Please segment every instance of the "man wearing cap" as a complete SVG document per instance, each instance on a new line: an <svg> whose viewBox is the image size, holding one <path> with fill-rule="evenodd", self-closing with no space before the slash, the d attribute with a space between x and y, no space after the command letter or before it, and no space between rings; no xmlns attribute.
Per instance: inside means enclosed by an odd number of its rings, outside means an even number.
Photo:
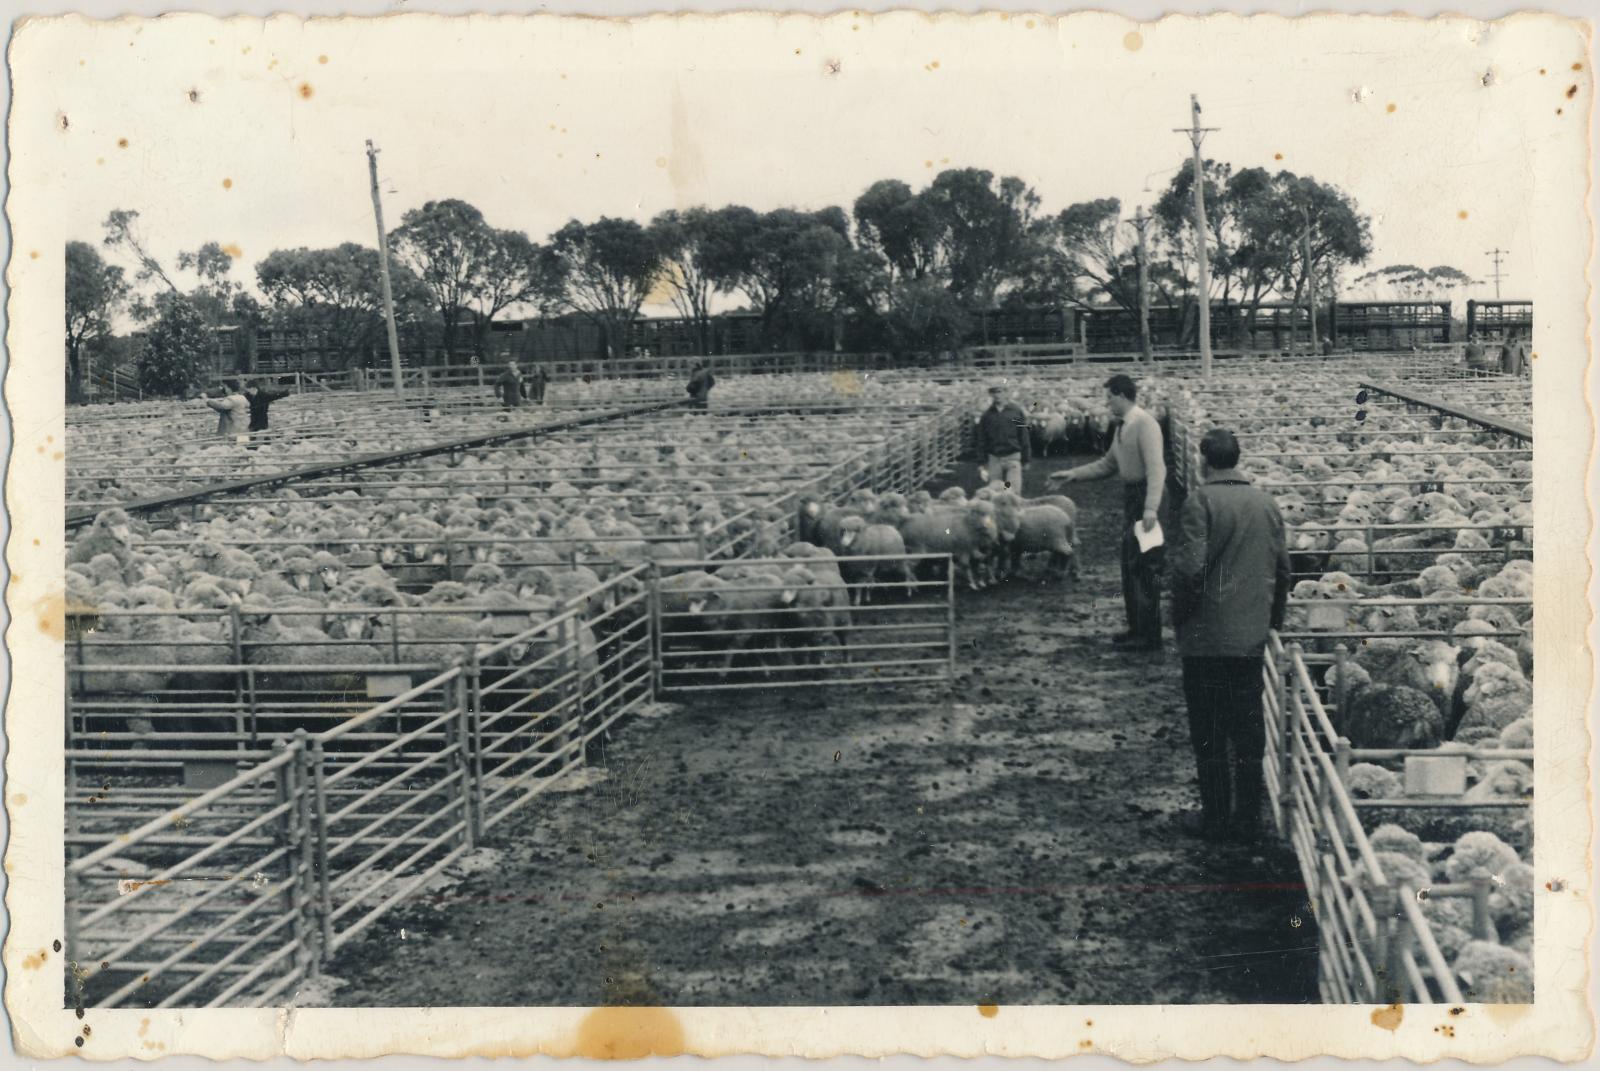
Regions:
<svg viewBox="0 0 1600 1071"><path fill-rule="evenodd" d="M1113 637L1114 644L1150 651L1162 650L1159 579L1163 552L1161 545L1141 553L1134 527L1148 532L1155 527L1163 500L1166 475L1162 430L1155 416L1136 404L1137 388L1131 377L1120 373L1105 381L1107 407L1118 422L1108 452L1096 462L1050 474L1048 480L1069 482L1118 476L1122 484L1124 525L1121 547L1121 573L1128 630Z"/></svg>
<svg viewBox="0 0 1600 1071"><path fill-rule="evenodd" d="M979 418L977 430L977 447L985 462L986 480L1003 480L1009 490L1021 494L1023 466L1031 460L1031 444L1027 419L1020 409L1007 401L1005 386L998 384L990 385L991 404Z"/></svg>

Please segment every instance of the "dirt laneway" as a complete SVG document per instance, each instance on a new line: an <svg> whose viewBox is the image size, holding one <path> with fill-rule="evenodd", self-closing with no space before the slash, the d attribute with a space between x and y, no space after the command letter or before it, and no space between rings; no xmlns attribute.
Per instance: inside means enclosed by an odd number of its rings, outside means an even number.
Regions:
<svg viewBox="0 0 1600 1071"><path fill-rule="evenodd" d="M391 914L332 965L336 1006L1002 1004L1298 1002L1316 1000L1316 930L1291 856L1274 845L1254 853L1193 842L1175 831L1173 817L1196 800L1175 654L1160 663L1112 650L1105 638L1122 626L1116 559L1117 487L1076 484L1083 576L1073 584L1045 585L1023 579L959 599L960 659L954 692L829 690L701 699L625 725L612 739L590 785L527 806L496 839L497 864L468 877L447 895ZM1044 473L1068 462L1055 458L1030 467L1028 493L1040 492Z"/></svg>

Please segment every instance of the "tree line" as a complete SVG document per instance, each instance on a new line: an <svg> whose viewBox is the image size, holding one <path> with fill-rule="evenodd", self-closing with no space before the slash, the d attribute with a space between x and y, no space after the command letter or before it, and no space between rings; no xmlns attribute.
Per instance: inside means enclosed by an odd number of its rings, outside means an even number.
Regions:
<svg viewBox="0 0 1600 1071"><path fill-rule="evenodd" d="M576 314L595 322L608 355L620 352L643 303L669 303L697 329L701 352L708 350L713 304L736 302L758 317L763 338L787 348L832 348L848 318L855 342L894 352L935 352L959 347L976 312L997 307L1139 308L1137 239L1117 197L1079 202L1050 215L1024 180L971 167L941 171L920 191L897 179L875 181L850 208L757 210L741 205L664 211L647 223L614 217L569 222L539 243L520 230L496 227L465 200L434 200L406 212L389 237L391 282L397 317L403 324L437 323L447 354L467 345L482 354L493 324L515 310L542 316ZM74 241L66 248L68 398L80 397L84 354L128 349L146 394L182 393L203 382L219 327L253 331L269 323L318 333L346 366L378 345L383 336L379 252L357 243L273 251L254 265L254 293L236 276L237 258L215 241L178 255L176 266L199 280L184 290L150 250L136 211L117 209L104 220L101 247ZM1313 281L1322 296L1337 292L1342 275L1371 256L1370 219L1346 192L1312 178L1207 160L1203 166L1213 300L1236 302L1250 326L1265 300L1301 300ZM1196 245L1190 220L1195 168L1186 160L1151 207L1145 266L1153 305L1194 306ZM1362 282L1413 288L1449 281L1408 264L1363 275ZM141 329L136 340L114 339L113 324L125 312Z"/></svg>

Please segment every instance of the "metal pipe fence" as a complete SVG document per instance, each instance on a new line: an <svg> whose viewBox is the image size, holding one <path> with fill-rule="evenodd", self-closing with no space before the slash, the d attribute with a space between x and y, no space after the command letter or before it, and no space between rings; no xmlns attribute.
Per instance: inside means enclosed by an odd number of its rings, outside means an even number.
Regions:
<svg viewBox="0 0 1600 1071"><path fill-rule="evenodd" d="M805 687L948 682L953 679L953 615L954 577L949 554L744 559L735 565L709 560L662 563L651 588L650 618L656 623L653 658L656 683L662 694Z"/></svg>

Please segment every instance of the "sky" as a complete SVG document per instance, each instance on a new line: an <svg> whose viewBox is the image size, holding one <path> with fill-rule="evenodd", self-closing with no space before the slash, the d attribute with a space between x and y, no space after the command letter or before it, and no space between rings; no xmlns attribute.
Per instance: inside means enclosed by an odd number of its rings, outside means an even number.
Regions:
<svg viewBox="0 0 1600 1071"><path fill-rule="evenodd" d="M1200 27L1191 20L1140 25L1105 15L1072 22L992 17L975 26L917 16L868 18L756 19L753 23L461 20L403 36L374 21L215 20L195 17L56 34L45 24L25 44L50 53L51 81L18 104L51 112L70 149L60 180L71 188L72 234L97 244L109 209L138 209L152 248L171 269L177 253L213 239L236 253L242 279L273 248L376 242L364 141L378 144L386 225L428 200L455 196L478 206L492 225L522 229L538 241L569 219L616 215L645 221L664 208L741 203L756 208L846 206L875 179L898 178L920 189L942 168L973 166L1025 179L1051 213L1079 200L1118 196L1126 214L1153 201L1189 152L1189 93L1202 103L1206 155L1241 167L1285 168L1342 186L1373 219L1374 265L1453 264L1485 281L1457 298L1493 296L1488 249L1505 248L1505 297L1518 297L1518 267L1539 252L1528 209L1537 192L1537 144L1570 84L1588 84L1580 41L1536 60L1473 20L1425 24L1371 20L1334 50L1310 22Z"/></svg>

